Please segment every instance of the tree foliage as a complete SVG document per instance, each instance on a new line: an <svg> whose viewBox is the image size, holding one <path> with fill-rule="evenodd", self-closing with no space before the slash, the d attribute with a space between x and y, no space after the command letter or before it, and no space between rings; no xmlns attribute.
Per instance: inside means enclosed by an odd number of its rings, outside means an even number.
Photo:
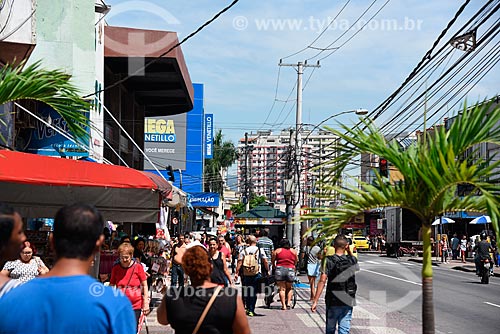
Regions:
<svg viewBox="0 0 500 334"><path fill-rule="evenodd" d="M221 195L223 194L224 187L223 174L222 176L223 170L229 168L237 159L237 151L234 145L231 141L224 141L222 131L218 130L214 137L213 144L213 159L205 159L204 176L204 188L206 192L215 192Z"/></svg>
<svg viewBox="0 0 500 334"><path fill-rule="evenodd" d="M312 213L303 219L321 218L323 222L321 227L314 228L328 237L337 232L344 223L363 211L388 206L398 206L411 210L419 217L423 225L424 252L422 276L423 280L423 333L434 333L434 315L432 299L432 272L430 234L432 221L437 217L447 212L460 211L470 211L487 212L490 216L500 245L499 230L500 184L496 174L500 167L500 161L481 157L477 154L471 156L470 152L477 152L478 146L485 143L500 144L500 108L492 109L490 104L483 103L473 108L463 110L452 123L448 131L443 127L437 127L431 132L425 132L417 142L404 151L394 142L388 143L381 131L367 119L362 121L362 126L351 128L342 125L343 131L326 128L342 139L339 155L325 165L332 166L329 172L330 181L320 185L323 193L342 193L343 202L340 207L319 210L312 208ZM352 158L363 153L368 153L383 157L402 174L404 181L394 185L387 182L379 174L373 184L361 182L356 186L339 187L337 181ZM456 196L458 185L470 185L474 190L462 197Z"/></svg>
<svg viewBox="0 0 500 334"><path fill-rule="evenodd" d="M250 200L249 206L250 210L266 202L266 197L264 196L255 196ZM245 212L245 205L242 201L238 203L231 206L231 210L235 216L242 213Z"/></svg>
<svg viewBox="0 0 500 334"><path fill-rule="evenodd" d="M71 76L65 73L61 70L47 70L40 68L40 62L37 62L23 69L24 62L17 66L6 65L0 69L0 105L10 102L26 99L36 100L45 103L54 109L66 122L69 129L76 139L82 139L87 138L88 134L87 128L89 124L88 118L84 112L90 111L90 104L81 98L77 88L70 82Z"/></svg>

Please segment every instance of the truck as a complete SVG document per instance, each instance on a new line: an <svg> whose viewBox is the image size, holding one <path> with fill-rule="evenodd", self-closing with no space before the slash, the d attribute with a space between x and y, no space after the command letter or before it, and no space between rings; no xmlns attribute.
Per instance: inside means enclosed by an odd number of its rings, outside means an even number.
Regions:
<svg viewBox="0 0 500 334"><path fill-rule="evenodd" d="M422 224L419 218L411 211L407 209L399 207L386 207L384 210L386 222L386 245L387 255L390 256L395 255L398 250L402 247L408 249L412 249L421 250L423 246L422 235Z"/></svg>

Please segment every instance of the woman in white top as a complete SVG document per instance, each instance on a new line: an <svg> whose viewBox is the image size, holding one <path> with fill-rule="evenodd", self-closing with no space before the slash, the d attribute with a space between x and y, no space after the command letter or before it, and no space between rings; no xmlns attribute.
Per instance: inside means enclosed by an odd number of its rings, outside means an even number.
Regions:
<svg viewBox="0 0 500 334"><path fill-rule="evenodd" d="M49 272L49 270L45 265L42 260L38 257L33 256L34 250L33 245L28 241L23 242L23 247L19 255L19 259L14 261L10 261L6 262L1 272L0 273L11 278L16 279L24 283L36 277L36 276L45 274Z"/></svg>
<svg viewBox="0 0 500 334"><path fill-rule="evenodd" d="M464 234L462 238L460 241L460 252L462 263L465 263L466 261L467 242L467 236L465 235Z"/></svg>
<svg viewBox="0 0 500 334"><path fill-rule="evenodd" d="M0 267L2 267L5 261L16 258L20 248L26 237L23 230L23 224L22 219L19 213L15 211L12 207L4 203L0 202ZM11 289L20 284L17 280L12 280L6 276L0 275L0 298Z"/></svg>

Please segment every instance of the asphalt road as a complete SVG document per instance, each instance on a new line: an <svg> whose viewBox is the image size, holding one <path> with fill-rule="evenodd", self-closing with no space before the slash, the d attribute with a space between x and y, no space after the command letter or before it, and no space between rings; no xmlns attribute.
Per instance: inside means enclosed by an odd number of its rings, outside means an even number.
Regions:
<svg viewBox="0 0 500 334"><path fill-rule="evenodd" d="M434 277L433 282L436 332L445 333L500 333L500 281L497 277L491 278L490 284L486 285L480 284L480 279L474 273L455 270L449 268L433 267ZM421 271L422 265L418 263L384 257L374 254L364 254L360 253L359 258L361 271L357 274L358 292L359 297L377 305L386 310L386 315L378 320L382 326L393 327L404 330L406 323L421 324Z"/></svg>

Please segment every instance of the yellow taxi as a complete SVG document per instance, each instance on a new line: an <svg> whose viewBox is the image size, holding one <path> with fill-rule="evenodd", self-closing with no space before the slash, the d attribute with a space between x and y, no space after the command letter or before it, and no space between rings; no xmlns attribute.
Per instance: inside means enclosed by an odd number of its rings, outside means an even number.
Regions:
<svg viewBox="0 0 500 334"><path fill-rule="evenodd" d="M358 258L358 255L356 246L352 239L349 237L347 237L347 238L349 242L349 247L352 255ZM326 246L324 250L324 255L327 256L333 256L335 253L335 249L332 244L331 246ZM347 251L344 253L347 254Z"/></svg>
<svg viewBox="0 0 500 334"><path fill-rule="evenodd" d="M354 245L355 244L357 249L364 250L369 250L369 244L367 239L363 236L358 236L353 236Z"/></svg>

